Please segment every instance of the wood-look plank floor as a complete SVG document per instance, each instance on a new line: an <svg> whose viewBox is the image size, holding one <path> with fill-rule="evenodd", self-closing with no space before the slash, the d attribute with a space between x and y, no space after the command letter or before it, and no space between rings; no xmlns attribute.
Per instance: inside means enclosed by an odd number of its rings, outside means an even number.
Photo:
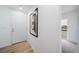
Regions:
<svg viewBox="0 0 79 59"><path fill-rule="evenodd" d="M0 48L0 53L33 53L33 50L29 43L25 41L21 41L23 42L19 42L15 44L12 44L11 46L3 47L5 48Z"/></svg>

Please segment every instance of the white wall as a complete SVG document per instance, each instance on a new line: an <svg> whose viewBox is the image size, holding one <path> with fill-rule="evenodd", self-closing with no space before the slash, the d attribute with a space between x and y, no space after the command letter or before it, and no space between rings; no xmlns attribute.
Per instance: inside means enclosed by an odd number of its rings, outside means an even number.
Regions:
<svg viewBox="0 0 79 59"><path fill-rule="evenodd" d="M10 45L13 43L19 42L25 40L26 38L26 30L27 32L26 27L26 18L27 16L22 12L18 10L11 9L4 6L0 6L0 48L3 47ZM12 34L11 30L12 32L12 28L14 28L14 32Z"/></svg>
<svg viewBox="0 0 79 59"><path fill-rule="evenodd" d="M11 44L11 41L10 38L11 40L10 33L11 35L10 31L11 33L10 24L10 19L11 11L9 9L5 8L4 8L0 6L0 48Z"/></svg>
<svg viewBox="0 0 79 59"><path fill-rule="evenodd" d="M29 19L27 20L28 26L27 25L28 33L28 41L31 45L35 53L36 52L40 52L40 53L44 52L44 53L48 52L52 53L55 52L61 52L61 47L60 32L60 27L61 23L60 25L61 20L60 22L61 18L61 14L60 9L61 11L60 6L54 6L56 5L52 6L54 5L49 6L47 5L45 6L38 6L38 38L35 37L29 34Z"/></svg>

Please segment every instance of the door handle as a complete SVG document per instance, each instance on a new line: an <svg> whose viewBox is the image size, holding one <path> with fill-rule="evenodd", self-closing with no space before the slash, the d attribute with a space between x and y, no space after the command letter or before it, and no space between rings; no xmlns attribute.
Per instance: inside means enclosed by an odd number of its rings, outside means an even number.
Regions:
<svg viewBox="0 0 79 59"><path fill-rule="evenodd" d="M12 28L12 32L14 32L14 28Z"/></svg>

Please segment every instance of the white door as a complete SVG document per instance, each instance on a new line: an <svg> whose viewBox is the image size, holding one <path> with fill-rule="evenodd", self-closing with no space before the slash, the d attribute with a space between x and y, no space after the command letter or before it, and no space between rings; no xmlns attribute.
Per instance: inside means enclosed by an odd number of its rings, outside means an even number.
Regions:
<svg viewBox="0 0 79 59"><path fill-rule="evenodd" d="M3 47L10 45L11 45L11 33L10 20L10 10L9 10L6 8L0 7L0 48Z"/></svg>
<svg viewBox="0 0 79 59"><path fill-rule="evenodd" d="M25 14L19 11L14 11L12 16L13 24L13 29L14 33L13 34L13 38L12 42L15 43L20 42L26 40L26 19Z"/></svg>

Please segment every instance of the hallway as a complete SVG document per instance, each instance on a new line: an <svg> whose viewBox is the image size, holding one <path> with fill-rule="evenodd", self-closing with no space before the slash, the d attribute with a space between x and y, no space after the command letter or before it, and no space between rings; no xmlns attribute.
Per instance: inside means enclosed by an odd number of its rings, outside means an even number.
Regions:
<svg viewBox="0 0 79 59"><path fill-rule="evenodd" d="M69 5L0 5L0 52L7 53L11 53L9 52L16 53L26 52L43 53L62 53L62 52L66 53L70 52L69 53L79 52L79 6L75 5L76 6L72 5L71 6ZM19 42L21 43L18 43Z"/></svg>

